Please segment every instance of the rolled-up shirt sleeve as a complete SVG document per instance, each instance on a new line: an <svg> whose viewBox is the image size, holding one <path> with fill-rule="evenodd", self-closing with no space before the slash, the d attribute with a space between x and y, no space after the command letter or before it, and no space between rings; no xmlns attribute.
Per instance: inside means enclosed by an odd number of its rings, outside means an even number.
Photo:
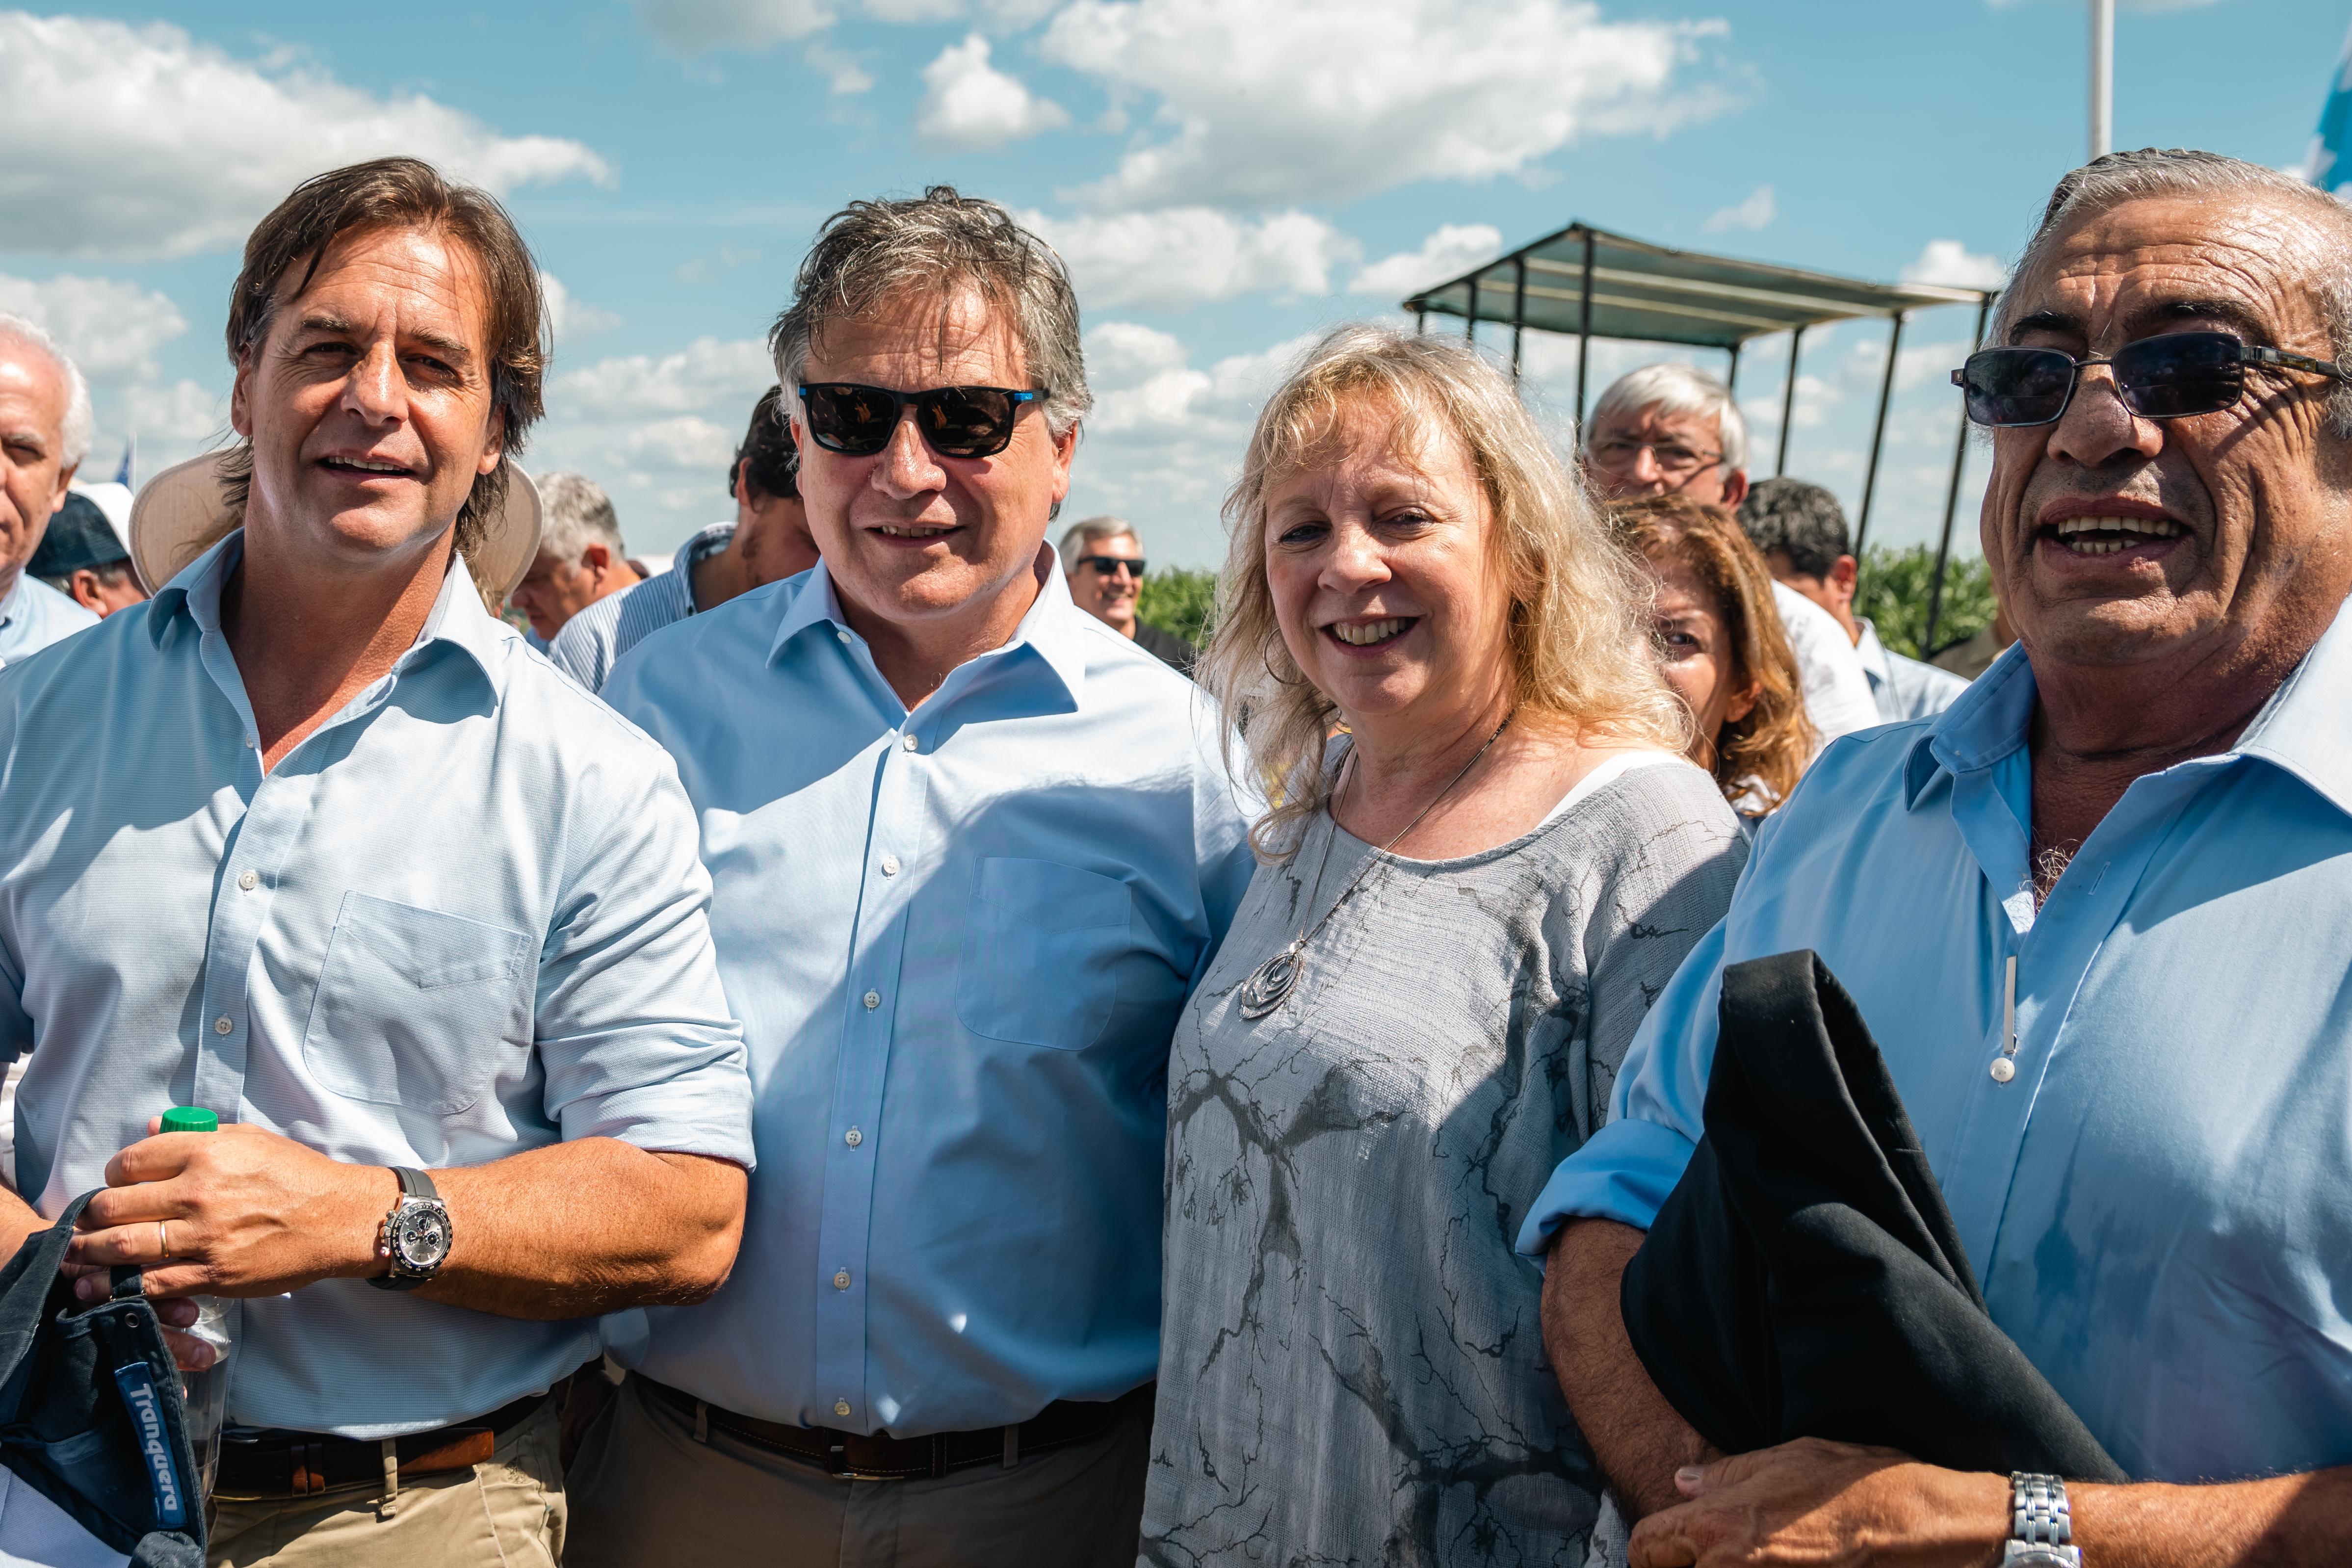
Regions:
<svg viewBox="0 0 2352 1568"><path fill-rule="evenodd" d="M1609 1121L1554 1170L1522 1227L1516 1245L1522 1254L1542 1263L1555 1233L1572 1217L1602 1217L1646 1230L1686 1165L1700 1133L1706 1073L1714 1052L1725 929L1720 922L1693 948L1638 1029L1612 1092Z"/></svg>
<svg viewBox="0 0 2352 1568"><path fill-rule="evenodd" d="M707 922L711 884L698 857L697 820L666 756L656 777L611 792L583 790L580 820L539 972L536 1044L544 1068L544 1110L567 1140L603 1135L651 1150L696 1153L753 1166L751 1096L740 1031L724 994Z"/></svg>

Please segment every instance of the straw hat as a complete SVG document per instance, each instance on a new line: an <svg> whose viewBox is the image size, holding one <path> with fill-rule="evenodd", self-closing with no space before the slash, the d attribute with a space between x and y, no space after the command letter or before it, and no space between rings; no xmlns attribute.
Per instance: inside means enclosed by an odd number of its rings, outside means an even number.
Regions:
<svg viewBox="0 0 2352 1568"><path fill-rule="evenodd" d="M233 521L220 466L229 454L215 452L176 466L157 475L139 491L131 510L128 544L139 578L152 595L232 530ZM502 504L488 517L484 541L467 564L487 602L502 603L520 582L535 558L541 525L541 508L535 484L520 467L509 462L509 481Z"/></svg>

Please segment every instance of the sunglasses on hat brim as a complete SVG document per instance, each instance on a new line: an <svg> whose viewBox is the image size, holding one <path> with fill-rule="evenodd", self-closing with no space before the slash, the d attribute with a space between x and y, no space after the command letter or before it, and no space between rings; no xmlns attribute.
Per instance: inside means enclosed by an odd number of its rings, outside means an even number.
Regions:
<svg viewBox="0 0 2352 1568"><path fill-rule="evenodd" d="M909 405L915 410L915 425L929 447L940 457L975 458L998 455L1011 443L1020 409L1049 395L1044 389L1013 389L976 385L945 386L910 393L856 384L803 384L798 389L809 431L822 448L861 458L881 452Z"/></svg>
<svg viewBox="0 0 2352 1568"><path fill-rule="evenodd" d="M2009 347L1980 350L1950 374L1953 384L1962 389L1969 420L1992 427L2031 426L2056 422L2069 406L2084 368L2109 365L2120 397L2128 411L2141 418L2168 419L2221 411L2234 405L2243 395L2247 367L2309 372L2352 383L2352 373L2333 363L2251 343L2226 332L2193 331L2163 334L2132 342L2112 355L2078 358L2054 349Z"/></svg>

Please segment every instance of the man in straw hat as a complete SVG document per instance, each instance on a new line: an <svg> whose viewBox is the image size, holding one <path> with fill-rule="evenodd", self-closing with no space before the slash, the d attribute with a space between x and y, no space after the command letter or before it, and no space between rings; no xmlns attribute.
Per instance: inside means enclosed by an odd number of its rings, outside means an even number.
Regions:
<svg viewBox="0 0 2352 1568"><path fill-rule="evenodd" d="M709 1295L732 1267L751 1155L742 1049L714 966L694 818L666 756L549 667L491 614L534 555L538 502L509 458L541 407L542 303L530 255L499 205L410 159L383 159L300 185L250 237L227 320L237 447L157 478L133 513L132 556L155 598L87 632L71 650L0 672L0 1055L26 1056L13 1195L0 1194L11 1241L95 1186L73 1262L142 1265L152 1295L245 1298L231 1382L211 1544L215 1563L436 1563L559 1556L564 1525L551 1386L602 1351L596 1314ZM219 1131L150 1134L175 1101L218 1112Z"/></svg>

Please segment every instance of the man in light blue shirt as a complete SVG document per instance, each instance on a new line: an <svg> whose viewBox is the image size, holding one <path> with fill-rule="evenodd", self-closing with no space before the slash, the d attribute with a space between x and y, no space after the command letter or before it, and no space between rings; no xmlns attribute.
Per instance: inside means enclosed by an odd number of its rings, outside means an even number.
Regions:
<svg viewBox="0 0 2352 1568"><path fill-rule="evenodd" d="M2071 1534L2088 1564L2158 1563L2344 1562L2352 1547L2352 477L2336 272L2352 235L2352 208L2270 171L2205 154L2140 153L2105 157L2062 183L1969 375L1970 416L1997 427L1982 543L2021 641L1942 715L1838 742L1762 830L1727 917L1691 954L1643 1026L1617 1083L1612 1122L1555 1173L1520 1239L1529 1256L1549 1255L1546 1343L1578 1418L1637 1526L1631 1563L1839 1561L1868 1545L1887 1561L1994 1561L2021 1521L2011 1478L1944 1470L1839 1444L1800 1443L1713 1463L1633 1360L1617 1311L1618 1278L1699 1137L1724 964L1811 947L1853 994L1882 1047L1995 1319L2130 1475L2155 1485L2072 1488Z"/></svg>
<svg viewBox="0 0 2352 1568"><path fill-rule="evenodd" d="M138 1265L168 1321L186 1327L192 1293L244 1299L226 1414L244 1431L222 1458L209 1541L213 1562L380 1564L560 1557L564 1510L549 1388L602 1351L601 1313L709 1293L731 1264L751 1152L742 1048L714 965L692 816L665 754L548 667L486 609L532 557L537 503L505 458L539 411L541 303L530 254L493 201L396 158L319 175L262 221L231 300L236 447L160 476L139 499L131 544L156 598L0 675L0 1055L27 1061L16 1106L16 1190L0 1200L8 1247L95 1187L72 1257L80 1266ZM216 1111L219 1131L148 1134L175 1102Z"/></svg>
<svg viewBox="0 0 2352 1568"><path fill-rule="evenodd" d="M87 453L94 423L87 384L79 371L44 329L22 317L0 312L0 452L6 459L0 462L0 668L98 623L98 616L26 571L56 512L66 504L73 474Z"/></svg>
<svg viewBox="0 0 2352 1568"><path fill-rule="evenodd" d="M633 1375L572 1469L580 1510L568 1562L942 1562L1048 1565L1133 1561L1157 1364L1166 1058L1172 1028L1251 875L1244 822L1219 760L1215 716L1188 681L1074 605L1045 537L1087 405L1075 302L1058 259L998 207L939 188L913 200L857 204L822 231L774 336L784 385L799 391L800 481L822 563L658 633L621 661L604 695L672 752L700 816L722 976L745 1025L761 1153L740 1262L728 1287L702 1307L655 1311Z"/></svg>

